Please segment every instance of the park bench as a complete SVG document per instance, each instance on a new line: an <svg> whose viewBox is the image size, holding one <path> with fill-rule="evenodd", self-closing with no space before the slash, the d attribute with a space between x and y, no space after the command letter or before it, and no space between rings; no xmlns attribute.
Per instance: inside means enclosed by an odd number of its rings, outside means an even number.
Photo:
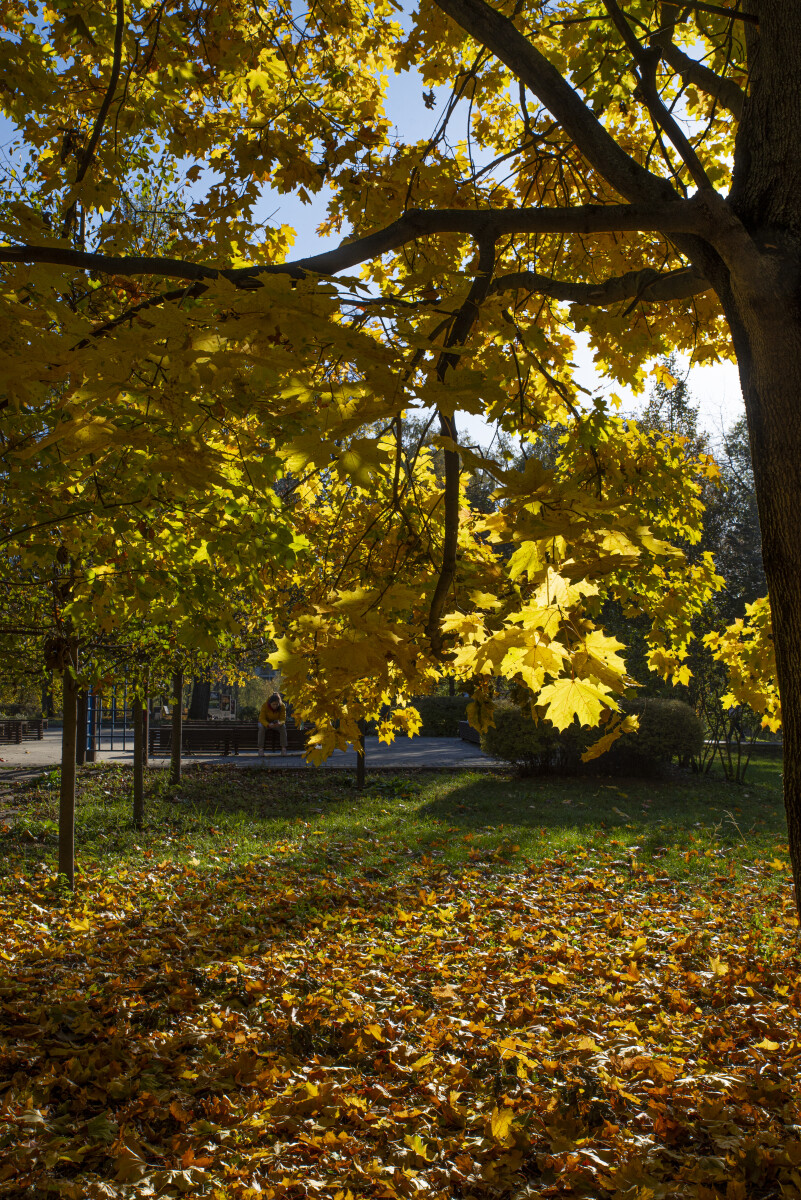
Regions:
<svg viewBox="0 0 801 1200"><path fill-rule="evenodd" d="M45 723L43 719L8 718L0 720L0 744L20 744L24 741L33 740L42 740Z"/></svg>
<svg viewBox="0 0 801 1200"><path fill-rule="evenodd" d="M182 730L182 754L188 756L194 754L236 755L244 751L256 752L258 745L258 722L219 721L184 723ZM166 722L159 725L151 725L149 735L149 754L153 757L168 757L172 752L172 725ZM306 734L290 717L287 721L287 750L305 750ZM280 750L279 733L277 729L267 729L265 741L265 751L271 752Z"/></svg>
<svg viewBox="0 0 801 1200"><path fill-rule="evenodd" d="M480 745L481 738L479 731L473 728L467 720L463 720L458 722L458 735L461 740Z"/></svg>

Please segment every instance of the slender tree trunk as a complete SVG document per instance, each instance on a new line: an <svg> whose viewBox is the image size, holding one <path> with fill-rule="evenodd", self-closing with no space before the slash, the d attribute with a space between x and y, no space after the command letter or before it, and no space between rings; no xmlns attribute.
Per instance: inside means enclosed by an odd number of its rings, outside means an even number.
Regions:
<svg viewBox="0 0 801 1200"><path fill-rule="evenodd" d="M144 767L143 738L145 726L145 705L142 699L135 697L132 705L134 733L133 770L133 825L138 830L142 830L144 823Z"/></svg>
<svg viewBox="0 0 801 1200"><path fill-rule="evenodd" d="M172 716L171 761L169 783L178 784L181 780L182 723L183 672L179 670L173 674L172 683L172 705L171 712Z"/></svg>
<svg viewBox="0 0 801 1200"><path fill-rule="evenodd" d="M141 754L142 764L145 769L149 766L149 743L150 721L150 699L146 696L142 701L142 739Z"/></svg>
<svg viewBox="0 0 801 1200"><path fill-rule="evenodd" d="M47 679L42 685L41 706L43 719L48 719L52 718L54 714L53 689L53 671L49 670Z"/></svg>
<svg viewBox="0 0 801 1200"><path fill-rule="evenodd" d="M76 713L77 729L75 759L77 765L81 766L86 764L88 708L88 692L83 688L77 695L77 709Z"/></svg>
<svg viewBox="0 0 801 1200"><path fill-rule="evenodd" d="M365 723L363 719L359 723L359 738L357 748L356 787L363 790L365 784Z"/></svg>
<svg viewBox="0 0 801 1200"><path fill-rule="evenodd" d="M78 696L77 685L68 668L63 672L63 718L59 821L59 874L67 880L70 889L74 889L75 866L74 849L76 760L76 745Z"/></svg>

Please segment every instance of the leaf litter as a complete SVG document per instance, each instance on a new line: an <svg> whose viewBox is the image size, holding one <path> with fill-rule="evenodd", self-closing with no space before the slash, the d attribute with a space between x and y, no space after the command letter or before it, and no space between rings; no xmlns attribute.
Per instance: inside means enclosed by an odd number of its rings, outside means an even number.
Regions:
<svg viewBox="0 0 801 1200"><path fill-rule="evenodd" d="M778 865L764 862L746 881L723 875L683 886L602 854L523 863L502 860L451 869L430 859L360 871L365 844L316 838L305 846L274 845L259 859L235 864L220 846L216 863L152 861L142 868L90 865L75 898L64 898L48 868L9 875L2 886L0 1189L4 1195L75 1200L180 1195L251 1200L276 1197L510 1197L565 1196L742 1200L801 1197L801 1056L798 928L789 899L771 891Z"/></svg>

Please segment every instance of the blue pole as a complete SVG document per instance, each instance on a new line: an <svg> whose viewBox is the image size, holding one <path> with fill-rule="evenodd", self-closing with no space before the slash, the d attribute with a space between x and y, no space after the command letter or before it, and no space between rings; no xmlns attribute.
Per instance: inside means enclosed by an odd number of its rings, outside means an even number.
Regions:
<svg viewBox="0 0 801 1200"><path fill-rule="evenodd" d="M92 685L87 690L86 725L84 732L86 751L87 757L89 761L93 761L93 739L92 734L94 726L95 710L95 696Z"/></svg>

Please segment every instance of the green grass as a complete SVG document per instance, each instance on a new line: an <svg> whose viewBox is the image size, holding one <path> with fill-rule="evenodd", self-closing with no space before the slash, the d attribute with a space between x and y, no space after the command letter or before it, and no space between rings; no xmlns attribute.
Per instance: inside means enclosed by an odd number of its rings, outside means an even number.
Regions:
<svg viewBox="0 0 801 1200"><path fill-rule="evenodd" d="M79 864L141 864L142 855L211 864L242 862L272 854L314 870L315 864L344 874L367 867L381 874L403 874L404 866L426 859L450 869L465 863L482 863L497 869L556 856L585 857L614 850L628 874L643 872L676 880L736 874L766 862L787 860L787 835L781 795L781 763L762 759L751 766L747 785L732 785L716 777L681 774L654 780L579 778L521 779L503 772L413 772L368 774L368 787L360 793L351 774L325 770L270 772L204 765L187 771L180 787L169 787L164 770L147 772L146 829L139 833L131 827L131 768L105 765L87 767L79 773L75 848ZM1 871L19 870L21 862L55 864L58 802L58 770L17 789L8 805L17 810L15 824L0 837L4 852ZM788 876L776 867L777 884Z"/></svg>

